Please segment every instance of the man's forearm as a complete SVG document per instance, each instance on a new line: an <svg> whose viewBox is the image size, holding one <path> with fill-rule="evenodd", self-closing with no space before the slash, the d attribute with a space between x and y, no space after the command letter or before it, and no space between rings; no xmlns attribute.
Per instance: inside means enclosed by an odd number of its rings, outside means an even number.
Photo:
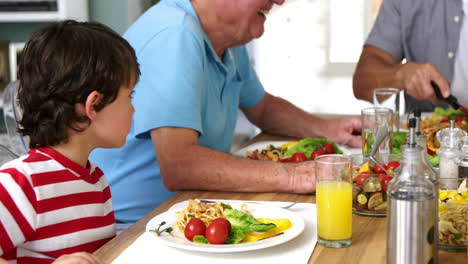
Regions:
<svg viewBox="0 0 468 264"><path fill-rule="evenodd" d="M248 192L287 192L292 190L290 183L290 177L293 172L293 166L287 164L264 161L259 161L244 159L196 145L191 146L178 156L176 161L161 168L161 173L166 187L171 191L186 190L202 190Z"/></svg>

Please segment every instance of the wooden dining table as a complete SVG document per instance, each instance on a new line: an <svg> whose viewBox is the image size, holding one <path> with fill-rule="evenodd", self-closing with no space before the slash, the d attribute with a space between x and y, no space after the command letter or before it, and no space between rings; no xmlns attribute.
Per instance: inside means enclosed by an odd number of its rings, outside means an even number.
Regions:
<svg viewBox="0 0 468 264"><path fill-rule="evenodd" d="M198 191L180 191L149 213L144 217L93 253L106 263L110 263L115 259L141 235L145 230L146 225L150 219L166 211L174 204L193 198L204 199L242 200L257 201L286 201L304 203L316 203L316 198L314 194L273 193L250 193L228 192ZM353 222L352 245L344 248L328 248L317 244L312 252L308 263L325 263L330 264L337 263L386 263L387 217L381 217L365 216L353 214ZM449 251L439 249L439 263L460 264L468 264L468 259L467 251ZM291 140L293 138L270 135L263 133L248 142L247 145L263 141L282 141Z"/></svg>

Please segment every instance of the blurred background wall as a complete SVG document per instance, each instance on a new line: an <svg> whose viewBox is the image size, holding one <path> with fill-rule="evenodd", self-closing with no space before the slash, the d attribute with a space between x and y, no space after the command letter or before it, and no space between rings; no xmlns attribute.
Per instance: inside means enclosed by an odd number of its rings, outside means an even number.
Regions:
<svg viewBox="0 0 468 264"><path fill-rule="evenodd" d="M122 35L132 22L145 10L157 1L153 0L88 0L88 12L90 20L91 21L99 22L107 25ZM0 40L6 40L12 42L24 42L32 31L44 25L44 23L26 23L23 22L19 23L0 23ZM68 1L75 1L73 0L65 0Z"/></svg>

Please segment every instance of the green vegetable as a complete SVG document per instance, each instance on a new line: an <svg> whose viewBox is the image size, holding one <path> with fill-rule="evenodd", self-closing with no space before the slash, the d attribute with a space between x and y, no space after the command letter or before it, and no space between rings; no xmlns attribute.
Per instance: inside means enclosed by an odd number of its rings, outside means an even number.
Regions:
<svg viewBox="0 0 468 264"><path fill-rule="evenodd" d="M223 209L232 209L232 206L229 205L221 202L221 207L222 205Z"/></svg>
<svg viewBox="0 0 468 264"><path fill-rule="evenodd" d="M465 116L465 115L461 110L457 110L451 107L449 108L436 107L435 109L435 113L438 115L443 116L447 116L447 118L451 120L458 116Z"/></svg>
<svg viewBox="0 0 468 264"><path fill-rule="evenodd" d="M360 193L359 195L358 193L357 199L358 203L362 205L363 205L367 204L368 200L368 195L365 193Z"/></svg>
<svg viewBox="0 0 468 264"><path fill-rule="evenodd" d="M439 155L427 155L428 160L430 164L434 167L438 168L439 166L439 164L440 160Z"/></svg>
<svg viewBox="0 0 468 264"><path fill-rule="evenodd" d="M245 232L250 232L254 231L259 232L265 232L275 227L276 227L276 225L271 223L265 224L262 223L257 220L252 216L235 209L227 209L223 211L225 215L231 224L231 226L239 227L240 228Z"/></svg>
<svg viewBox="0 0 468 264"><path fill-rule="evenodd" d="M197 235L193 237L193 242L203 244L209 244L209 241L202 235Z"/></svg>
<svg viewBox="0 0 468 264"><path fill-rule="evenodd" d="M226 241L225 240L225 244L237 244L241 242L244 238L246 235L246 233L240 228L236 226L232 226L231 229L231 231Z"/></svg>
<svg viewBox="0 0 468 264"><path fill-rule="evenodd" d="M305 154L308 158L311 156L312 152L319 148L322 148L325 144L330 143L333 145L336 151L336 154L343 154L343 153L338 147L335 142L324 139L318 138L306 138L301 140L297 143L297 144L287 149L283 154L283 158L287 158L291 157L297 152L301 152Z"/></svg>
<svg viewBox="0 0 468 264"><path fill-rule="evenodd" d="M245 236L247 232L265 232L271 229L276 227L276 225L272 223L268 223L266 224L262 223L257 220L252 216L235 209L225 209L224 214L231 224L231 231L227 239L226 244L236 244L240 242Z"/></svg>
<svg viewBox="0 0 468 264"><path fill-rule="evenodd" d="M402 145L406 144L406 140L407 132L394 132L392 135L393 141L393 145L391 153L396 154L397 154L401 153L401 149L400 149Z"/></svg>

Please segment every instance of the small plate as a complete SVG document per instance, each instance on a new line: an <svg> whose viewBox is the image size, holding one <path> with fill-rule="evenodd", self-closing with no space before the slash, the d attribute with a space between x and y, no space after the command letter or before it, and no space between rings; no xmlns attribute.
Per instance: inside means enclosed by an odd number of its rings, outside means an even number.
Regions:
<svg viewBox="0 0 468 264"><path fill-rule="evenodd" d="M185 238L183 233L179 231L175 225L177 209L168 211L156 216L149 221L146 226L146 231L153 235L155 243L162 243L171 247L194 251L218 253L239 252L255 250L272 247L281 244L285 243L293 239L303 232L305 226L304 221L301 217L291 211L274 206L265 204L252 204L248 203L248 209L255 218L269 218L273 219L286 218L290 220L292 224L291 228L287 230L281 235L279 235L258 241L246 243L217 245L193 243ZM164 233L159 236L150 230L155 230L163 220L167 223L164 227L172 226L174 230L172 234ZM243 202L230 202L229 204L236 209L240 208Z"/></svg>
<svg viewBox="0 0 468 264"><path fill-rule="evenodd" d="M258 142L245 147L234 152L232 154L236 156L243 157L245 158L247 152L251 152L255 150L255 149L259 149L260 150L266 148L270 145L275 145L273 146L278 147L286 143L290 142L292 141L261 141L263 142ZM344 155L356 154L362 152L361 148L350 148L343 145L337 145L342 151Z"/></svg>

